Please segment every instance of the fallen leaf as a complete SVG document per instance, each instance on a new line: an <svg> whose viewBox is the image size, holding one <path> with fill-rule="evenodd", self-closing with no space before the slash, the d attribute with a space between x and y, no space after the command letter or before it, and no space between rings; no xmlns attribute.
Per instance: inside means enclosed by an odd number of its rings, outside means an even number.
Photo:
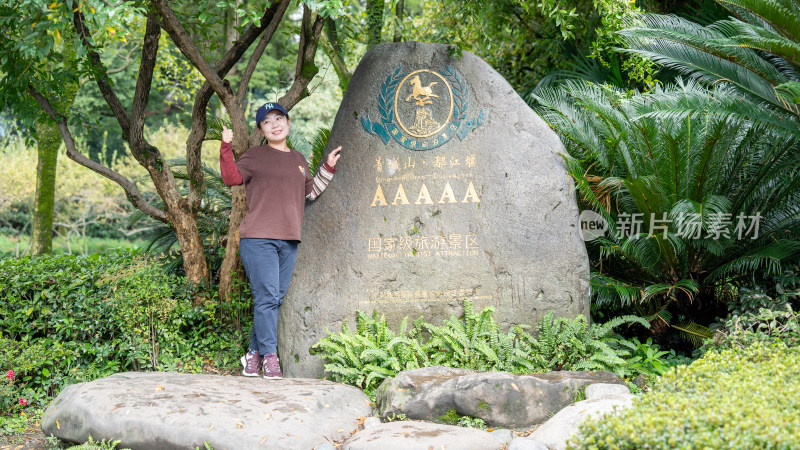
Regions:
<svg viewBox="0 0 800 450"><path fill-rule="evenodd" d="M212 431L214 429L215 425L216 424L212 424L208 429L208 431Z"/></svg>
<svg viewBox="0 0 800 450"><path fill-rule="evenodd" d="M343 428L339 428L337 431L338 433L342 433L344 431Z"/></svg>
<svg viewBox="0 0 800 450"><path fill-rule="evenodd" d="M263 436L261 440L260 439L259 447L264 444L264 442L268 439L268 435L264 435L266 436Z"/></svg>
<svg viewBox="0 0 800 450"><path fill-rule="evenodd" d="M271 417L271 413L267 413L266 415L265 413L265 419L269 419Z"/></svg>
<svg viewBox="0 0 800 450"><path fill-rule="evenodd" d="M512 383L511 384L512 388L517 391L519 392L520 391L516 384Z"/></svg>
<svg viewBox="0 0 800 450"><path fill-rule="evenodd" d="M58 420L56 420L57 428L58 429L60 430L60 424Z"/></svg>
<svg viewBox="0 0 800 450"><path fill-rule="evenodd" d="M156 391L160 391L164 389L162 385L158 385L156 388Z"/></svg>
<svg viewBox="0 0 800 450"><path fill-rule="evenodd" d="M236 427L237 425L237 428L241 429L243 426L242 422L237 422Z"/></svg>

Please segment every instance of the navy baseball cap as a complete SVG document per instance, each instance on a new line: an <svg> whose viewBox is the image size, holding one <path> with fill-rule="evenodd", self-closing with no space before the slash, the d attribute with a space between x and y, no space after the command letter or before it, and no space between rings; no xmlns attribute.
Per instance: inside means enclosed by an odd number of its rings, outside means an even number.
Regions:
<svg viewBox="0 0 800 450"><path fill-rule="evenodd" d="M266 117L269 112L275 110L279 111L284 114L287 118L289 117L288 113L284 107L280 104L276 102L267 102L258 108L256 115L256 126L260 126L261 123Z"/></svg>

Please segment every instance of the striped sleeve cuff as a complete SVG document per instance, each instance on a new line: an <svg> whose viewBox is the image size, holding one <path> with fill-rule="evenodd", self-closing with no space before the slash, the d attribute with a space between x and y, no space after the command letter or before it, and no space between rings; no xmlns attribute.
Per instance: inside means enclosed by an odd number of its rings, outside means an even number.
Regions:
<svg viewBox="0 0 800 450"><path fill-rule="evenodd" d="M311 192L305 197L309 200L315 200L324 191L328 184L332 179L336 168L332 168L325 162L319 169L313 180L313 184Z"/></svg>

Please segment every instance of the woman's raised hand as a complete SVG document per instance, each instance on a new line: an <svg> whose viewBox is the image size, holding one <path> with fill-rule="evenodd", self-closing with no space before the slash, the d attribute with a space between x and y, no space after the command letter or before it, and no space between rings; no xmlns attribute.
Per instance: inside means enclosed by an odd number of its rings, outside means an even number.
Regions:
<svg viewBox="0 0 800 450"><path fill-rule="evenodd" d="M338 153L341 151L342 147L340 146L330 152L327 159L327 163L331 168L335 167L335 166L341 155Z"/></svg>
<svg viewBox="0 0 800 450"><path fill-rule="evenodd" d="M229 129L224 125L223 124L222 137L222 141L226 143L231 143L233 139L233 130Z"/></svg>

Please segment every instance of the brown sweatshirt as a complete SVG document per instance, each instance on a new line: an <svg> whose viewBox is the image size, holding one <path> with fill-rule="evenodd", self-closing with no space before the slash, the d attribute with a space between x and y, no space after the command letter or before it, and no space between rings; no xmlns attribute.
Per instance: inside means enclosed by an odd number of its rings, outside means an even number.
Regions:
<svg viewBox="0 0 800 450"><path fill-rule="evenodd" d="M239 228L241 238L264 238L300 241L305 199L314 200L325 188L336 170L323 163L314 179L310 175L306 160L299 152L292 150L284 152L266 145L249 148L234 164L232 150L232 144L223 142L220 151L220 167L223 180L229 186L241 184L245 185L248 209L246 215Z"/></svg>

